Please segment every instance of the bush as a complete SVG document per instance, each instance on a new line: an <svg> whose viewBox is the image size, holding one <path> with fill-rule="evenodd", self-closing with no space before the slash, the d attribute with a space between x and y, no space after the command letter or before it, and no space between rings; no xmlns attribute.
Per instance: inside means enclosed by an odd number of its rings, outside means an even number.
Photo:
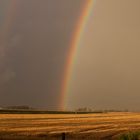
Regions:
<svg viewBox="0 0 140 140"><path fill-rule="evenodd" d="M140 138L140 132L132 132L134 133L130 133L121 135L119 140L139 140Z"/></svg>

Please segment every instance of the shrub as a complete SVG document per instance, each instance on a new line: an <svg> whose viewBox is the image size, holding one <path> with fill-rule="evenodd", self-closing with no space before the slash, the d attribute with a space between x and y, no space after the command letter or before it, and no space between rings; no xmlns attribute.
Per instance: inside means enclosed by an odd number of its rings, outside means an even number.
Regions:
<svg viewBox="0 0 140 140"><path fill-rule="evenodd" d="M129 133L121 135L119 140L139 140L140 138L140 132L132 132L134 133Z"/></svg>

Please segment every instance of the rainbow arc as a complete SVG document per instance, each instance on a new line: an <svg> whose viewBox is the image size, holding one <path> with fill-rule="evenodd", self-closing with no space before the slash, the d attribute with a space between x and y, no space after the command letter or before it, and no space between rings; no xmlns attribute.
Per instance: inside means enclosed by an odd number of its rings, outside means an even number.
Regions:
<svg viewBox="0 0 140 140"><path fill-rule="evenodd" d="M95 0L86 0L86 2L83 9L81 14L77 22L76 27L74 30L73 36L71 40L70 48L67 60L66 59L65 71L63 80L62 85L61 95L60 108L63 109L65 108L65 102L66 98L65 100L67 94L68 94L70 84L72 75L73 73L73 69L75 65L75 61L77 53L79 49L81 42L81 40L83 36L85 29L91 14L95 3Z"/></svg>

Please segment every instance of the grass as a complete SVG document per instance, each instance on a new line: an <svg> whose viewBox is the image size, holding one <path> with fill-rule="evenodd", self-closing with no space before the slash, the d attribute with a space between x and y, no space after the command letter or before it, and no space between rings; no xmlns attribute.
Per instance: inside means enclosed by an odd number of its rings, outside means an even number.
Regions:
<svg viewBox="0 0 140 140"><path fill-rule="evenodd" d="M120 140L139 140L140 138L140 132L129 132L129 133L121 135L120 138Z"/></svg>

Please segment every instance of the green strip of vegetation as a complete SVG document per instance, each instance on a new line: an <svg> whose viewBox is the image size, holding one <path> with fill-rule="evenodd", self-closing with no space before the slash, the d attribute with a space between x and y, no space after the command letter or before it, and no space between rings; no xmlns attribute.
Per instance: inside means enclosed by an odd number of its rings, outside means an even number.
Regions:
<svg viewBox="0 0 140 140"><path fill-rule="evenodd" d="M123 134L121 135L119 139L120 140L140 140L140 132L129 132L131 133Z"/></svg>

